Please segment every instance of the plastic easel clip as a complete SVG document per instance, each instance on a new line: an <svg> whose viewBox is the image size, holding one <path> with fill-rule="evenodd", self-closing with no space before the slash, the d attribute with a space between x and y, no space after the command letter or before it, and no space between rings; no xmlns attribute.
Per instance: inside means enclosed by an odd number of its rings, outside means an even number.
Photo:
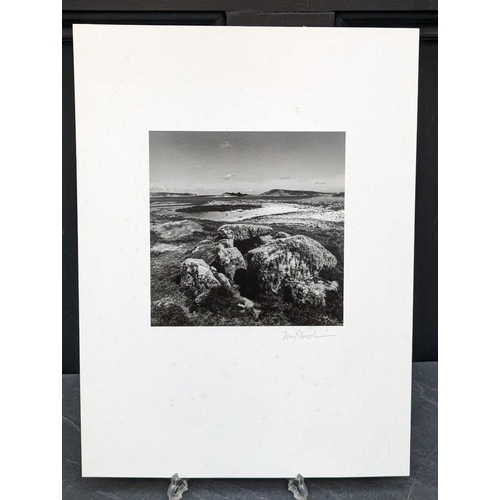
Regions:
<svg viewBox="0 0 500 500"><path fill-rule="evenodd" d="M295 500L307 500L308 496L308 490L303 477L301 474L297 474L297 478L288 480L288 490L293 493Z"/></svg>
<svg viewBox="0 0 500 500"><path fill-rule="evenodd" d="M171 477L171 482L168 488L167 492L167 496L168 500L180 500L184 492L188 490L187 480L179 478L178 474L176 473Z"/></svg>

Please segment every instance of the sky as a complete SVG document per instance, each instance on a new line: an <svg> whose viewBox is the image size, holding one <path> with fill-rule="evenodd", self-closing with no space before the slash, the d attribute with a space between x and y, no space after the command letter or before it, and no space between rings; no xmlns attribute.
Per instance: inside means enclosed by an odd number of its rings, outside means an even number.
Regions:
<svg viewBox="0 0 500 500"><path fill-rule="evenodd" d="M152 191L185 192L200 194L221 194L225 192L242 192L250 194L258 194L273 189L312 190L326 192L344 191L345 177L345 132L150 132L150 186Z"/></svg>

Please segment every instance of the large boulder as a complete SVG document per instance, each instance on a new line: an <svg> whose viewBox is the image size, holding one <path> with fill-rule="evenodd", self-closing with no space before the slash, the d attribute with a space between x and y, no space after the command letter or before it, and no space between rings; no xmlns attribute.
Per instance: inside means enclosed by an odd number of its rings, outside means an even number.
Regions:
<svg viewBox="0 0 500 500"><path fill-rule="evenodd" d="M254 238L265 235L271 234L273 230L271 227L262 225L242 224L229 224L219 227L217 232L220 238L228 239L232 239L236 241L246 240Z"/></svg>
<svg viewBox="0 0 500 500"><path fill-rule="evenodd" d="M334 304L338 294L339 284L334 281L325 281L315 278L305 280L286 279L283 284L285 300L299 306L311 306L317 308L331 308Z"/></svg>
<svg viewBox="0 0 500 500"><path fill-rule="evenodd" d="M216 257L219 251L224 248L233 248L233 240L227 239L212 240L206 239L199 242L197 246L190 252L189 256L190 258L201 259L210 264L212 264Z"/></svg>
<svg viewBox="0 0 500 500"><path fill-rule="evenodd" d="M235 273L239 269L246 269L247 267L246 262L242 254L238 249L239 248L231 247L229 248L221 248L218 252L215 259L213 264L219 272L224 274L233 281Z"/></svg>
<svg viewBox="0 0 500 500"><path fill-rule="evenodd" d="M265 244L274 239L273 238L271 235L262 235L257 238L258 242L258 246L264 245Z"/></svg>
<svg viewBox="0 0 500 500"><path fill-rule="evenodd" d="M230 248L234 246L234 240L232 239L219 239L221 240L216 241L225 248Z"/></svg>
<svg viewBox="0 0 500 500"><path fill-rule="evenodd" d="M318 242L308 237L301 235L280 239L275 239L259 247L249 251L247 255L248 272L247 277L249 283L255 293L264 292L271 292L276 293L281 289L283 281L287 278L299 280L305 280L313 278L333 279L337 261L336 257Z"/></svg>
<svg viewBox="0 0 500 500"><path fill-rule="evenodd" d="M242 254L245 255L252 249L262 245L264 241L268 238L273 229L268 226L248 224L228 224L221 226L218 230L218 241L223 241L225 240L232 241L234 246L239 249Z"/></svg>
<svg viewBox="0 0 500 500"><path fill-rule="evenodd" d="M276 239L278 239L287 238L291 236L289 233L282 231L278 231L274 237Z"/></svg>
<svg viewBox="0 0 500 500"><path fill-rule="evenodd" d="M191 296L196 297L214 288L221 287L221 283L216 278L209 265L204 260L188 258L182 264L179 279L179 283Z"/></svg>
<svg viewBox="0 0 500 500"><path fill-rule="evenodd" d="M203 240L189 253L189 258L198 259L204 260L207 263L211 264L215 260L216 256L219 251L223 246L218 241L208 240Z"/></svg>

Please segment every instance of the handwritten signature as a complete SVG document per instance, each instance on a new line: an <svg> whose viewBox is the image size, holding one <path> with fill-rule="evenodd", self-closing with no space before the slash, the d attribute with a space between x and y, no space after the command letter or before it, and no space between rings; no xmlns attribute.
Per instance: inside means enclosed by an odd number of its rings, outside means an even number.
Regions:
<svg viewBox="0 0 500 500"><path fill-rule="evenodd" d="M282 341L290 341L293 343L298 340L309 340L318 338L331 337L336 337L336 334L320 334L316 331L311 332L307 333L303 330L299 330L289 333L288 331L284 331L283 334Z"/></svg>

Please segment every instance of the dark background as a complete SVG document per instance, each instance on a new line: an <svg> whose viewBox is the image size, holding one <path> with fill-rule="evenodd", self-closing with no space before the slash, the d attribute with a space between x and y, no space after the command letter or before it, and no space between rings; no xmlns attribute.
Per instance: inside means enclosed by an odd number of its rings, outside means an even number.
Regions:
<svg viewBox="0 0 500 500"><path fill-rule="evenodd" d="M78 261L76 166L72 27L73 23L106 24L288 26L357 27L420 27L419 97L418 118L415 239L413 361L437 361L438 350L437 333L437 221L438 207L437 184L437 69L438 58L437 0L304 0L300 1L270 0L239 1L235 0L119 0L63 0L62 31L62 79L63 93L62 140L62 179L63 269L62 338L63 354L62 365L63 373L79 373Z"/></svg>

